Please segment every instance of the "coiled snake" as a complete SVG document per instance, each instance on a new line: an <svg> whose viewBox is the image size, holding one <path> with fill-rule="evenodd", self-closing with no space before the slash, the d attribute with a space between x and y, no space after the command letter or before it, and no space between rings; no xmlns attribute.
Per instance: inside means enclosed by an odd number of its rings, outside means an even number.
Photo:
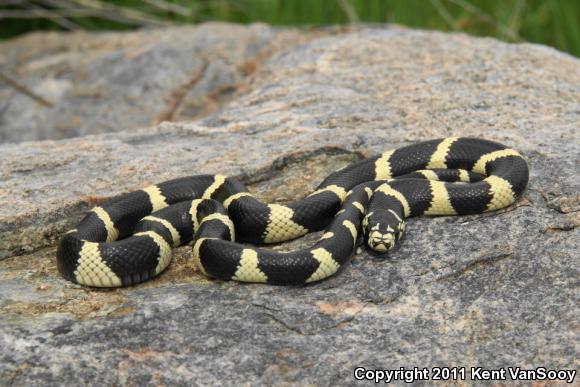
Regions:
<svg viewBox="0 0 580 387"><path fill-rule="evenodd" d="M57 251L58 269L64 278L80 284L98 287L128 286L150 279L163 271L170 262L173 248L193 241L193 262L202 273L218 279L288 285L318 281L333 275L354 253L360 233L370 249L382 253L392 249L403 235L405 227L404 218L421 215L454 215L473 214L496 210L512 204L524 191L528 182L528 166L518 152L495 142L471 138L446 138L424 142L385 152L381 155L363 160L331 174L307 198L288 204L265 204L250 194L239 181L220 175L203 175L180 178L121 195L91 210L75 229L65 234ZM289 240L326 227L325 232L313 247L291 252L278 252L241 245L239 241L268 244Z"/></svg>

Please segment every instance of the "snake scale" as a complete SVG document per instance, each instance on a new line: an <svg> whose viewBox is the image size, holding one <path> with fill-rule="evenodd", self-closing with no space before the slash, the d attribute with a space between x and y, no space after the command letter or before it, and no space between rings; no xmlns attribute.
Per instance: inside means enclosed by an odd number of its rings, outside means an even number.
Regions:
<svg viewBox="0 0 580 387"><path fill-rule="evenodd" d="M480 139L452 137L413 144L357 162L329 175L314 192L303 199L287 204L265 204L255 197L237 180L220 175L202 175L179 178L118 196L92 209L76 227L63 236L57 252L58 270L65 279L84 285L98 287L129 286L152 278L162 272L171 262L172 248L192 242L194 264L202 273L217 279L285 285L302 284L322 280L336 273L354 253L361 237L369 248L382 254L393 248L405 232L405 218L421 215L453 215L476 214L503 208L513 203L526 189L529 174L527 163L518 152L495 142ZM278 252L244 245L238 242L265 244L286 241L323 228L324 233L312 247L290 252Z"/></svg>

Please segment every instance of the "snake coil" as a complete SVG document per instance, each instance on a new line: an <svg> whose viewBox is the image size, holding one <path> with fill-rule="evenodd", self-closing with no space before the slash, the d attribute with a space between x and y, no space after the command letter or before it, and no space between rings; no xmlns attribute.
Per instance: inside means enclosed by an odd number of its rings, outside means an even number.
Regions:
<svg viewBox="0 0 580 387"><path fill-rule="evenodd" d="M161 273L170 263L173 248L193 241L193 260L196 267L206 275L219 279L287 285L307 283L322 280L336 273L354 253L360 235L370 249L382 253L392 249L405 233L404 218L422 215L453 215L474 214L501 209L513 203L524 191L528 182L528 166L519 153L500 144L482 139L452 137L424 142L389 151L353 164L328 176L313 193L301 200L286 204L265 204L250 194L239 181L220 175L202 175L180 178L121 195L91 210L77 227L64 235L57 252L58 269L64 278L83 285L98 287L128 286L147 280ZM236 241L266 244L289 240L326 227L325 231L313 247L291 252L277 252L242 245Z"/></svg>

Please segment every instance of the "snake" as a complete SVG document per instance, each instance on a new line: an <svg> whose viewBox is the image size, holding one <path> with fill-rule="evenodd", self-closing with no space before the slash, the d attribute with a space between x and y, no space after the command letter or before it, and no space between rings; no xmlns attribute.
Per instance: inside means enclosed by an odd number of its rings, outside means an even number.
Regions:
<svg viewBox="0 0 580 387"><path fill-rule="evenodd" d="M281 285L301 285L326 279L338 272L362 246L379 255L389 255L405 234L405 218L423 215L433 216L478 214L501 209L511 205L524 193L529 179L528 165L520 153L497 142L475 138L449 137L415 143L355 162L332 173L307 197L288 203L265 203L254 195L238 180L222 175L199 175L178 178L117 196L91 209L75 228L64 234L57 249L57 268L64 278L75 283L92 287L125 287L149 280L163 272L171 262L173 249L182 245L190 245L193 252L192 265L205 275L215 279ZM319 230L325 230L312 246L293 251L276 251L258 245L284 242Z"/></svg>

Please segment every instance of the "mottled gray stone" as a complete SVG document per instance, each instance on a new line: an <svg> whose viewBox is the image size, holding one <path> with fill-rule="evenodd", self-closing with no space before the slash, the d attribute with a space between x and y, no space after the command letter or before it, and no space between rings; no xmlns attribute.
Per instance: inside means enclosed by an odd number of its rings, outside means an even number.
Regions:
<svg viewBox="0 0 580 387"><path fill-rule="evenodd" d="M30 140L59 139L84 135L129 130L155 125L162 121L191 119L208 113L220 106L242 83L252 65L276 38L277 32L269 27L257 24L249 27L213 23L195 27L187 27L127 33L104 33L98 34L82 32L65 35L55 33L29 36L0 44L0 65L14 78L38 95L53 103L53 107L46 107L0 81L0 142L16 142Z"/></svg>
<svg viewBox="0 0 580 387"><path fill-rule="evenodd" d="M324 385L351 383L354 366L385 368L446 366L519 367L558 367L578 370L578 305L580 198L579 161L580 61L546 47L527 44L514 45L456 34L385 29L376 27L300 39L272 51L258 71L248 78L246 90L232 98L224 108L196 121L163 124L150 128L62 140L1 145L0 238L2 245L0 315L0 382L5 384L56 383L157 384L306 383ZM307 287L274 287L210 281L192 268L189 247L177 249L173 264L160 278L132 288L108 291L84 289L61 280L56 270L54 240L68 227L74 225L91 203L152 183L187 174L222 173L242 177L259 196L269 201L285 201L306 195L331 171L359 158L418 141L451 135L484 137L516 147L530 163L531 177L528 191L516 205L496 213L463 217L417 218L408 221L408 234L400 247L385 260L362 252L336 277ZM315 234L275 248L298 248L314 242ZM208 63L217 78L230 76L219 61Z"/></svg>

